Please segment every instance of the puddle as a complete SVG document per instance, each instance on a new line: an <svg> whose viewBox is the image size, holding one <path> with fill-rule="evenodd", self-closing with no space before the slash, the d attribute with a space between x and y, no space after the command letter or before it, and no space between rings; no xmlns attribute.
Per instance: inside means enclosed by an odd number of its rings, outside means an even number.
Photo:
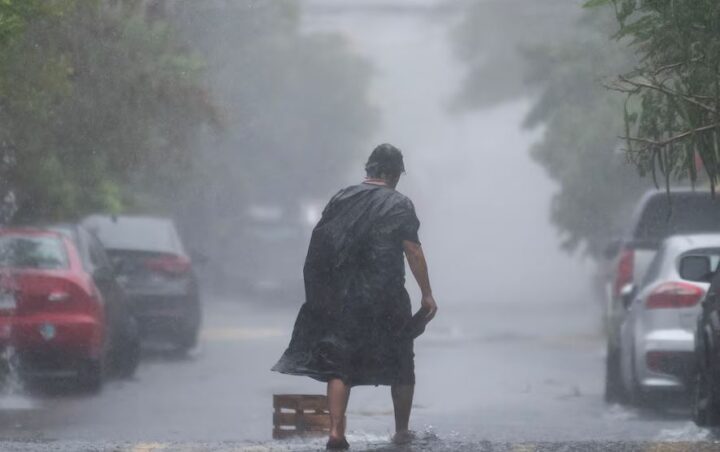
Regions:
<svg viewBox="0 0 720 452"><path fill-rule="evenodd" d="M36 405L34 401L27 397L21 394L4 394L0 396L0 412L13 411L27 411L36 409Z"/></svg>
<svg viewBox="0 0 720 452"><path fill-rule="evenodd" d="M709 430L697 426L692 422L688 422L681 426L676 428L670 428L661 430L657 438L658 441L700 441L710 439L710 434Z"/></svg>

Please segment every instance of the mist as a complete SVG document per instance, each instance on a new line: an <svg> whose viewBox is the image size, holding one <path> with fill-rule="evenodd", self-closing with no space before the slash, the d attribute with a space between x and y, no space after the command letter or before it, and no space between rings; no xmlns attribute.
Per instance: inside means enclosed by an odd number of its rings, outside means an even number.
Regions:
<svg viewBox="0 0 720 452"><path fill-rule="evenodd" d="M370 94L372 102L381 113L381 125L370 142L390 142L405 152L407 173L398 188L414 200L422 224L421 231L437 293L447 303L539 302L556 300L590 303L588 292L590 263L561 251L558 231L549 223L550 201L558 188L530 156L530 146L542 136L543 129L527 130L521 126L534 98L529 88L521 98L475 112L455 112L450 105L465 75L465 68L452 48L450 30L462 10L461 5L445 10L435 8L448 3L428 1L408 1L400 4L405 8L383 8L384 2L345 2L342 8L331 2L307 0L303 27L309 33L340 33L348 39L353 50L369 60L374 68ZM362 161L358 159L346 180L347 184L356 183L362 176Z"/></svg>
<svg viewBox="0 0 720 452"><path fill-rule="evenodd" d="M379 451L534 450L653 450L677 446L715 451L720 412L717 366L704 366L706 337L694 333L698 322L707 321L720 247L716 203L702 190L687 190L673 198L660 191L641 197L662 176L690 179L698 186L716 182L717 153L697 145L717 142L717 79L695 55L706 48L690 45L691 59L659 65L617 32L627 11L628 35L660 33L652 55L678 56L662 2L545 0L0 0L0 450L321 450L325 448ZM707 13L712 2L677 1L688 31L719 48ZM689 75L693 66L696 91L665 92L658 74ZM694 115L665 118L682 103L709 124L684 133ZM648 79L638 83L631 71L643 63ZM666 119L677 127L652 136ZM672 154L674 143L683 143L685 153ZM624 5L620 15L608 3Z"/></svg>

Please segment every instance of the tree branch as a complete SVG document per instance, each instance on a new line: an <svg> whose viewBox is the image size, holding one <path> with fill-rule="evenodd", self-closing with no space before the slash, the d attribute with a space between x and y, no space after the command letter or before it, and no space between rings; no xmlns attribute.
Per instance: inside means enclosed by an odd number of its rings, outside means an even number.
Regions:
<svg viewBox="0 0 720 452"><path fill-rule="evenodd" d="M686 64L683 62L678 62L680 63L669 64L658 68L653 71L654 75L657 75L662 72L669 70L675 69L684 65Z"/></svg>
<svg viewBox="0 0 720 452"><path fill-rule="evenodd" d="M664 140L655 140L625 136L618 137L621 139L643 144L647 146L658 147L664 147L686 138L694 134L720 128L720 124L711 124L692 129L673 136Z"/></svg>
<svg viewBox="0 0 720 452"><path fill-rule="evenodd" d="M712 113L716 113L716 109L697 100L694 96L690 96L673 91L662 86L640 81L631 80L622 75L617 78L622 82L638 88L644 88L657 91L672 97L679 97L692 104ZM629 92L629 90L620 88L616 91Z"/></svg>

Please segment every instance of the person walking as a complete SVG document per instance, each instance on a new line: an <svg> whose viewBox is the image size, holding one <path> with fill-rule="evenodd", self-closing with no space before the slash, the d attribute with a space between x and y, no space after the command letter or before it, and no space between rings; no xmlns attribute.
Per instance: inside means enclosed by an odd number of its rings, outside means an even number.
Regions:
<svg viewBox="0 0 720 452"><path fill-rule="evenodd" d="M364 182L341 190L330 200L312 234L304 269L306 299L298 314L289 346L272 370L286 374L307 376L326 383L331 424L327 449L349 449L345 434L345 415L351 388L360 385L390 386L395 416L395 443L411 441L409 425L415 382L413 340L436 314L437 306L432 293L426 262L418 235L419 224L412 201L395 189L405 169L402 152L392 145L382 144L373 150L365 167L367 176ZM413 317L410 299L405 287L404 255L422 294L420 311Z"/></svg>

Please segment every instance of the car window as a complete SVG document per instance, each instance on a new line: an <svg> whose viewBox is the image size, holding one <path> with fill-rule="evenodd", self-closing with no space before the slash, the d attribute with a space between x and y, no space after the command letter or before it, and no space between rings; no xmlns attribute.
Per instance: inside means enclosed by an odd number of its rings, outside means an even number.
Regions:
<svg viewBox="0 0 720 452"><path fill-rule="evenodd" d="M0 236L0 266L5 267L43 269L63 269L68 267L68 259L65 247L62 241L58 237L9 235Z"/></svg>
<svg viewBox="0 0 720 452"><path fill-rule="evenodd" d="M720 266L720 249L714 248L708 248L704 249L698 249L685 252L682 256L695 255L699 255L708 256L710 259L710 266L711 272L717 272ZM679 272L680 261L679 258L677 264Z"/></svg>
<svg viewBox="0 0 720 452"><path fill-rule="evenodd" d="M93 217L84 222L87 228L96 234L106 249L129 250L134 250L180 254L184 253L179 237L173 225L170 221L162 219L121 217L114 221L110 218L102 217Z"/></svg>
<svg viewBox="0 0 720 452"><path fill-rule="evenodd" d="M83 270L91 272L93 267L86 249L85 242L81 238L78 228L70 225L52 225L48 229L61 234L73 243L78 253Z"/></svg>
<svg viewBox="0 0 720 452"><path fill-rule="evenodd" d="M637 241L656 243L672 235L679 234L720 231L720 200L712 198L709 194L701 193L694 194L676 194L669 198L664 194L656 195L649 199L643 208L632 237Z"/></svg>
<svg viewBox="0 0 720 452"><path fill-rule="evenodd" d="M93 269L102 268L112 268L110 261L100 241L93 235L83 230L83 238L87 244L89 258L92 265Z"/></svg>

